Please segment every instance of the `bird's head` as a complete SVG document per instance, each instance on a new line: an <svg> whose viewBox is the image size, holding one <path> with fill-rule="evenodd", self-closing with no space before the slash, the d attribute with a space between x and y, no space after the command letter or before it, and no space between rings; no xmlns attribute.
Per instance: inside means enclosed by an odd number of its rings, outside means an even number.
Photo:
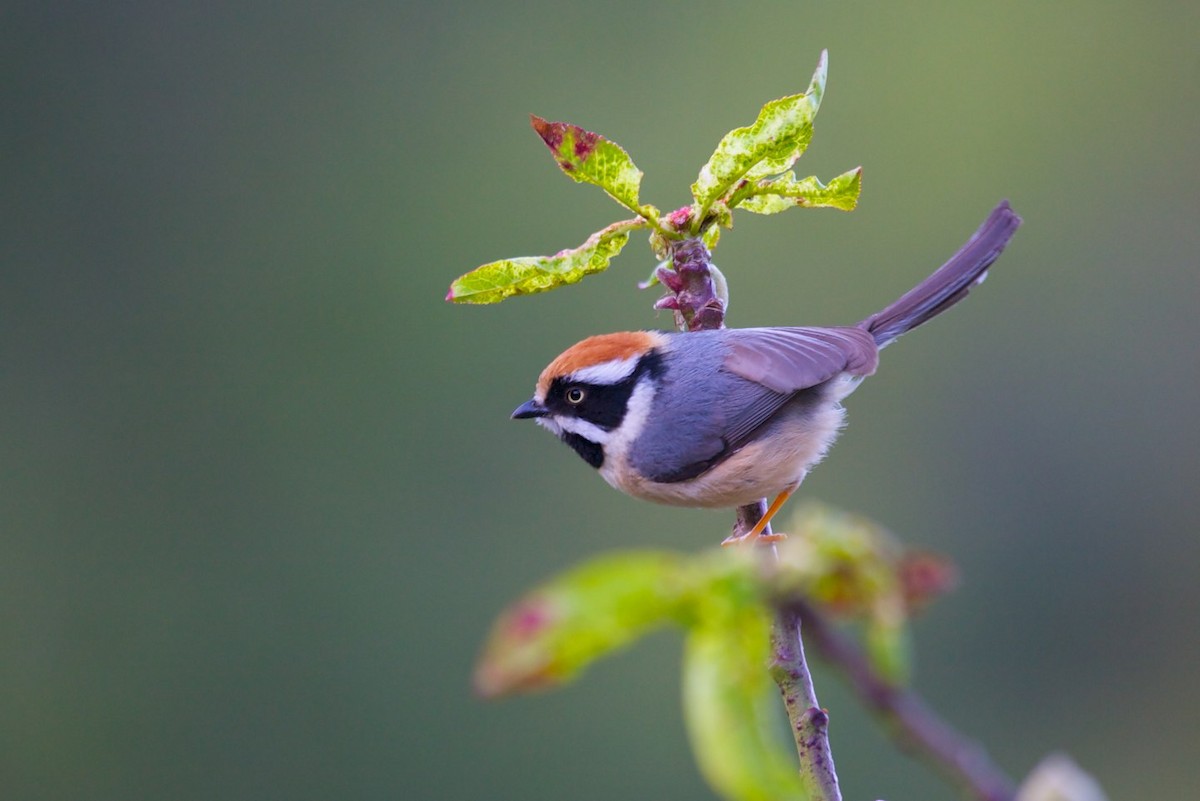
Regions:
<svg viewBox="0 0 1200 801"><path fill-rule="evenodd" d="M598 469L605 463L606 448L627 444L643 426L654 391L655 380L661 371L663 350L668 337L658 331L616 333L590 337L569 348L553 360L540 374L533 397L513 412L513 419L534 419L570 446L589 464Z"/></svg>

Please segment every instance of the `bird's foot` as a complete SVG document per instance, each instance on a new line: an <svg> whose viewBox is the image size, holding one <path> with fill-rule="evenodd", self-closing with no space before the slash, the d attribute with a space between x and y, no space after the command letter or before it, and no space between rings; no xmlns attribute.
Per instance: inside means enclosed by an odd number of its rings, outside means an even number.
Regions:
<svg viewBox="0 0 1200 801"><path fill-rule="evenodd" d="M775 532L754 534L753 529L746 531L740 531L735 525L733 533L722 541L722 547L726 547L738 545L760 543L772 543L779 542L787 538L787 534Z"/></svg>
<svg viewBox="0 0 1200 801"><path fill-rule="evenodd" d="M749 531L739 532L736 526L733 534L722 542L722 546L740 545L744 543L753 544L757 542L771 543L785 539L786 535L773 533L766 531L772 519L799 485L798 481L797 484L781 492L762 516Z"/></svg>

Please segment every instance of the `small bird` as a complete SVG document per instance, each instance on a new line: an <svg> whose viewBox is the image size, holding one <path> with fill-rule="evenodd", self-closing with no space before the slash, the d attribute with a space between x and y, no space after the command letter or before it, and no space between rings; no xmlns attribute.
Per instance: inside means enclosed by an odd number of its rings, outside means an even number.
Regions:
<svg viewBox="0 0 1200 801"><path fill-rule="evenodd" d="M938 270L886 308L855 325L843 327L766 327L675 333L656 331L621 332L590 337L565 350L541 372L533 398L513 411L513 419L533 418L572 448L612 486L634 497L669 505L709 508L738 507L775 497L765 515L748 531L736 531L722 544L751 543L763 537L765 527L833 443L844 424L843 399L877 368L879 351L905 333L948 309L980 283L1022 221L1005 201L996 207L968 242Z"/></svg>

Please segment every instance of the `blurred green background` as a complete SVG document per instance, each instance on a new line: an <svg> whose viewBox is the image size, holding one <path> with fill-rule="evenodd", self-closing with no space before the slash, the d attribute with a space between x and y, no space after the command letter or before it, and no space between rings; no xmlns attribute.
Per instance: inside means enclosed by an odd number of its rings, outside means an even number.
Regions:
<svg viewBox="0 0 1200 801"><path fill-rule="evenodd" d="M850 429L801 494L872 515L914 544L948 553L962 567L963 585L917 623L917 686L937 709L983 742L1014 777L1061 748L1098 776L1114 798L1188 798L1199 785L1200 655L1200 371L1195 323L1200 294L1200 5L1183 3L534 3L10 3L0 10L2 184L0 199L0 797L7 799L709 799L690 759L678 706L679 636L663 633L600 665L566 691L486 705L472 697L468 680L478 646L498 609L538 579L605 549L643 545L697 551L727 535L731 515L659 508L618 495L546 433L507 420L549 357L591 332L671 325L633 285L653 264L638 238L606 274L564 291L481 309L444 304L448 281L484 261L572 247L623 212L598 190L565 180L528 126L527 113L575 122L619 141L645 172L643 199L674 209L722 133L751 121L763 101L804 89L821 48L830 48L830 83L800 175L866 169L861 209L739 218L715 255L733 284L732 324L850 324L898 296L952 253L1000 198L1008 197L1027 221L982 291L887 352L880 371L849 401ZM817 668L847 799L953 799L956 793L894 750L831 672Z"/></svg>

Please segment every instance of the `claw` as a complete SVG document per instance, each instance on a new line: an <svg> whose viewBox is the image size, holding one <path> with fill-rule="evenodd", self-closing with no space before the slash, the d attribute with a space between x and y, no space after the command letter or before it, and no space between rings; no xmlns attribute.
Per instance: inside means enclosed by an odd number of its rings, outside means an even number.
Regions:
<svg viewBox="0 0 1200 801"><path fill-rule="evenodd" d="M765 513L749 531L740 534L736 533L722 541L721 545L725 547L745 543L753 544L758 541L767 542L776 542L785 538L785 534L762 534L772 519L799 485L796 485L781 492L775 499Z"/></svg>
<svg viewBox="0 0 1200 801"><path fill-rule="evenodd" d="M740 545L748 542L769 543L781 542L787 538L787 534L783 533L774 532L767 534L760 534L751 540L749 531L741 534L732 534L721 542L721 547L726 547Z"/></svg>

